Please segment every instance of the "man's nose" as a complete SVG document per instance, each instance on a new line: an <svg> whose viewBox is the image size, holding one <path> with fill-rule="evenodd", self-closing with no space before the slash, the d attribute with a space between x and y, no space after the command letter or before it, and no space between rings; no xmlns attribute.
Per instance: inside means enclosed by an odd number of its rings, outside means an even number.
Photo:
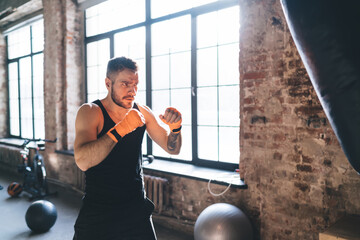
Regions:
<svg viewBox="0 0 360 240"><path fill-rule="evenodd" d="M129 92L135 94L136 94L137 90L137 87L135 86L130 86L129 88Z"/></svg>

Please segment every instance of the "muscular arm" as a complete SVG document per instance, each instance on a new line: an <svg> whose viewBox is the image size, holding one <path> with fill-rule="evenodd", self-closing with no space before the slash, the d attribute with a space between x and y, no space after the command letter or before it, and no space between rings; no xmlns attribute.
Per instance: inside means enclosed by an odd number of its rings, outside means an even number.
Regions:
<svg viewBox="0 0 360 240"><path fill-rule="evenodd" d="M144 116L146 121L146 128L149 135L153 141L157 143L160 147L166 151L167 153L175 155L179 154L181 148L182 142L181 132L177 133L172 133L163 128L158 122L152 112L148 107L144 106L143 105L140 109Z"/></svg>
<svg viewBox="0 0 360 240"><path fill-rule="evenodd" d="M104 160L116 144L109 136L105 134L105 135L98 139L97 140L98 127L101 120L101 115L100 111L96 105L92 104L85 104L81 106L77 114L75 125L76 137L75 136L74 151L75 161L78 167L83 171L85 171L92 167L97 165Z"/></svg>

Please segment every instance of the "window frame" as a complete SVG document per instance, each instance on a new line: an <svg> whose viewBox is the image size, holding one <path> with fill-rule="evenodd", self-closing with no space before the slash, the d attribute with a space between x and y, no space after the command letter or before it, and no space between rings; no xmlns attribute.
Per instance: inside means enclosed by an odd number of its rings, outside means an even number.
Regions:
<svg viewBox="0 0 360 240"><path fill-rule="evenodd" d="M192 164L197 166L201 166L232 171L238 168L238 163L231 163L201 159L198 156L198 138L197 103L197 50L196 27L197 25L196 20L197 16L211 12L216 11L235 6L239 6L239 0L227 0L219 1L196 7L156 18L151 18L151 0L145 0L145 10L146 16L144 22L137 23L133 25L114 30L104 33L87 37L86 34L86 9L105 1L97 1L92 4L87 4L82 7L85 21L84 22L84 43L85 49L84 53L85 65L85 102L88 102L87 83L87 44L105 39L109 39L110 58L114 58L114 36L118 33L123 32L141 27L145 27L146 45L145 51L146 71L146 105L152 109L152 68L151 64L152 60L151 51L151 26L156 23L183 16L190 15L191 21L191 89L193 93L191 97L191 107L192 155L192 159L189 161L175 158L176 156L171 158L155 156L158 159L167 160L177 162ZM147 155L152 155L152 146L153 142L148 135L147 138ZM239 136L240 134L240 125L239 127Z"/></svg>
<svg viewBox="0 0 360 240"><path fill-rule="evenodd" d="M29 90L31 93L31 102L32 110L31 108L32 130L32 138L36 138L35 121L36 120L34 108L34 63L34 57L40 54L44 54L44 47L39 51L33 51L33 38L34 40L33 31L33 24L39 21L44 21L43 15L41 14L37 16L28 20L22 22L9 29L4 32L5 37L6 51L6 74L8 86L10 78L9 73L9 65L13 63L17 63L17 67L18 97L18 107L19 111L18 122L19 135L13 135L11 132L10 123L10 87L7 88L8 100L7 105L7 109L9 110L7 118L8 120L9 126L7 130L7 135L12 138L24 138L21 123L21 119L22 113L21 113L20 82L20 64L21 59L30 58L30 65L31 73L30 77L31 81L31 89ZM9 50L8 35L17 30L18 30L24 27L29 27L30 53L28 54L15 57L16 58L9 59L9 55L8 50ZM45 126L43 126L44 130L45 135ZM45 68L42 68L43 73ZM46 136L41 136L42 139ZM45 110L44 112L44 119L45 117ZM44 101L44 94L43 96L42 96Z"/></svg>

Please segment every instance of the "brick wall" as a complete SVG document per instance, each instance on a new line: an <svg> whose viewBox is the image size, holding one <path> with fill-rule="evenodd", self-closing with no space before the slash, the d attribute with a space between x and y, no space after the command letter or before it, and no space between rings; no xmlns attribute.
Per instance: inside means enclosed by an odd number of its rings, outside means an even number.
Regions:
<svg viewBox="0 0 360 240"><path fill-rule="evenodd" d="M249 188L247 193L249 200L247 208L252 211L262 239L318 239L318 232L332 224L343 214L360 214L360 178L348 163L325 115L297 51L286 24L279 1L258 0L240 1L241 9L240 65L241 103L241 128L240 146L241 152L240 169Z"/></svg>
<svg viewBox="0 0 360 240"><path fill-rule="evenodd" d="M164 216L193 224L202 210L213 203L226 202L236 205L248 215L255 227L257 239L318 239L318 234L346 214L360 214L360 178L351 167L338 143L314 91L287 27L279 0L239 0L241 9L240 50L240 92L241 120L240 147L241 152L240 163L241 176L248 185L248 189L244 190L232 188L220 197L213 197L207 190L207 183L165 174L158 174L170 180L171 206L163 212ZM45 68L46 138L59 137L59 143L53 147L49 146L46 152L50 177L76 186L79 182L74 161L71 156L54 153L54 150L71 149L74 133L73 125L76 109L84 99L84 88L82 50L82 14L78 10L75 1L44 0L45 42ZM225 187L213 185L215 191L220 193ZM0 89L1 104L7 99ZM0 128L4 126L3 121L4 117L0 117ZM5 83L0 78L1 87ZM5 72L0 69L0 76Z"/></svg>

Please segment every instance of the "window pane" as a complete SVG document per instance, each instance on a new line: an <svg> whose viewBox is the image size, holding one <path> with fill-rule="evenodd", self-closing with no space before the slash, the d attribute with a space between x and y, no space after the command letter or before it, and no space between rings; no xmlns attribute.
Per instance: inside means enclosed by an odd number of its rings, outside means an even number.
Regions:
<svg viewBox="0 0 360 240"><path fill-rule="evenodd" d="M17 136L21 135L20 134L19 123L19 100L17 99L10 100L9 102L10 108L10 129L10 135Z"/></svg>
<svg viewBox="0 0 360 240"><path fill-rule="evenodd" d="M43 54L38 54L33 56L33 83L34 85L33 90L34 112L34 131L35 129L34 137L37 138L44 138L45 136L44 110L44 106L43 75Z"/></svg>
<svg viewBox="0 0 360 240"><path fill-rule="evenodd" d="M107 65L107 61L110 59L110 46L109 39L104 39L98 41L87 44L87 66L94 66Z"/></svg>
<svg viewBox="0 0 360 240"><path fill-rule="evenodd" d="M43 51L44 45L44 31L43 20L39 20L41 21L38 21L32 25L32 52L36 52Z"/></svg>
<svg viewBox="0 0 360 240"><path fill-rule="evenodd" d="M170 70L171 88L175 88L190 87L191 85L191 57L190 52L191 51L187 52L172 54L170 59Z"/></svg>
<svg viewBox="0 0 360 240"><path fill-rule="evenodd" d="M156 118L161 114L164 114L166 108L170 106L169 95L169 90L159 90L157 91L153 91L152 94L152 109ZM162 125L162 123L159 119L159 123L161 123Z"/></svg>
<svg viewBox="0 0 360 240"><path fill-rule="evenodd" d="M173 106L181 112L182 116L182 121L183 125L191 125L191 89L189 88L187 89L177 89L171 90L171 106Z"/></svg>
<svg viewBox="0 0 360 240"><path fill-rule="evenodd" d="M138 91L136 95L136 103L138 103L142 105L146 105L146 92L144 91Z"/></svg>
<svg viewBox="0 0 360 240"><path fill-rule="evenodd" d="M159 144L154 143L151 145L153 146L153 150L152 151L154 156L164 157L167 158L171 158L171 155L169 154L164 150L158 145Z"/></svg>
<svg viewBox="0 0 360 240"><path fill-rule="evenodd" d="M197 17L197 44L198 48L202 48L206 47L238 42L239 40L239 7L237 6L218 11L204 14Z"/></svg>
<svg viewBox="0 0 360 240"><path fill-rule="evenodd" d="M19 63L20 83L20 98L23 99L31 99L32 95L31 88L31 58L29 57L24 58L20 59Z"/></svg>
<svg viewBox="0 0 360 240"><path fill-rule="evenodd" d="M169 105L169 90L160 90L158 91L153 91L152 98L152 109L155 117L160 125L164 127L166 129L168 129L168 126L161 121L158 117L160 114L164 114L165 110ZM153 155L158 156L166 157L170 157L170 155L168 154L160 147L155 143L152 144L153 148Z"/></svg>
<svg viewBox="0 0 360 240"><path fill-rule="evenodd" d="M200 86L216 86L217 84L217 75L218 77L217 70L218 66L217 65L217 48L215 47L211 47L213 48L209 48L198 50L197 53L197 85Z"/></svg>
<svg viewBox="0 0 360 240"><path fill-rule="evenodd" d="M180 0L182 1L174 0L151 0L151 14L152 18L155 18L177 12L206 4L213 2L215 2L218 0Z"/></svg>
<svg viewBox="0 0 360 240"><path fill-rule="evenodd" d="M114 35L114 42L115 52L114 56L118 57L121 56L126 56L133 59L134 60L140 59L144 59L145 57L145 29L146 28L142 27L141 28L137 28L132 30L127 31L118 33Z"/></svg>
<svg viewBox="0 0 360 240"><path fill-rule="evenodd" d="M221 127L219 129L219 161L238 164L239 162L240 157L239 144L239 128Z"/></svg>
<svg viewBox="0 0 360 240"><path fill-rule="evenodd" d="M18 83L18 66L17 62L13 62L15 63L11 63L8 65L9 87L9 108L10 130L10 135L17 136L21 135L20 134L19 123L19 104Z"/></svg>
<svg viewBox="0 0 360 240"><path fill-rule="evenodd" d="M89 103L94 101L98 99L99 99L99 97L97 93L95 94L88 94L87 97L87 102L89 102Z"/></svg>
<svg viewBox="0 0 360 240"><path fill-rule="evenodd" d="M89 103L95 100L104 98L107 94L107 90L105 84L106 72L107 64L110 58L110 52L109 39L105 39L98 41L87 44L87 98Z"/></svg>
<svg viewBox="0 0 360 240"><path fill-rule="evenodd" d="M218 27L218 23L217 12L211 12L197 17L197 46L198 48L202 48L212 46L216 46L218 41L217 35Z"/></svg>
<svg viewBox="0 0 360 240"><path fill-rule="evenodd" d="M91 36L107 32L113 30L131 25L145 21L145 0L109 0L99 4L87 9L86 12L86 36Z"/></svg>
<svg viewBox="0 0 360 240"><path fill-rule="evenodd" d="M198 96L197 102L197 106L198 110L197 114L198 122L199 125L211 125L215 126L218 124L217 105L217 88L215 87L209 87L207 88L199 88L197 91L197 98Z"/></svg>
<svg viewBox="0 0 360 240"><path fill-rule="evenodd" d="M192 127L183 125L182 130L181 128L182 140L182 146L179 155L172 157L184 160L188 160L188 161L192 160L192 139L191 128Z"/></svg>
<svg viewBox="0 0 360 240"><path fill-rule="evenodd" d="M17 57L25 55L30 54L30 26L26 26L28 27L23 27L8 34L8 58L10 59L17 58Z"/></svg>
<svg viewBox="0 0 360 240"><path fill-rule="evenodd" d="M102 32L103 31L99 30L100 28L98 18L98 16L94 16L86 19L86 36L92 36ZM88 12L88 11L89 10L85 11ZM105 31L105 29L102 30Z"/></svg>
<svg viewBox="0 0 360 240"><path fill-rule="evenodd" d="M11 100L18 99L18 66L17 62L13 62L15 63L10 63L8 66L9 85L9 99Z"/></svg>
<svg viewBox="0 0 360 240"><path fill-rule="evenodd" d="M180 17L173 19L153 24L151 29L152 33L152 56L156 56L156 55L173 53L181 51L189 51L191 44L191 20L189 15L185 15L187 16Z"/></svg>
<svg viewBox="0 0 360 240"><path fill-rule="evenodd" d="M20 101L21 109L20 113L21 133L21 137L26 138L33 138L33 115L32 111L33 107L32 108L31 75L31 57L26 57L19 60L20 74Z"/></svg>
<svg viewBox="0 0 360 240"><path fill-rule="evenodd" d="M240 124L239 111L239 87L238 85L236 86L227 86L219 87L219 125L226 126L239 126Z"/></svg>
<svg viewBox="0 0 360 240"><path fill-rule="evenodd" d="M235 84L239 84L240 79L239 74L239 47L238 43L234 44L221 46L219 48L219 85Z"/></svg>
<svg viewBox="0 0 360 240"><path fill-rule="evenodd" d="M152 88L153 90L160 89L169 89L170 85L169 84L169 57L170 56L166 55L165 56L161 56L155 57L152 58Z"/></svg>
<svg viewBox="0 0 360 240"><path fill-rule="evenodd" d="M98 68L97 66L87 67L87 94L94 94L98 92L100 81L100 79L98 79Z"/></svg>
<svg viewBox="0 0 360 240"><path fill-rule="evenodd" d="M33 94L34 98L43 98L44 93L43 92L43 54L38 54L33 56L33 85L34 83Z"/></svg>
<svg viewBox="0 0 360 240"><path fill-rule="evenodd" d="M239 21L240 23L239 10L239 6L234 6L236 7L233 7L218 11L218 23L219 27L218 36L218 43L221 44L225 44L230 43L239 42L239 34L240 28Z"/></svg>
<svg viewBox="0 0 360 240"><path fill-rule="evenodd" d="M32 119L27 117L21 117L21 137L24 138L33 138L33 132L32 123ZM29 107L29 104L28 106L24 105L25 107Z"/></svg>
<svg viewBox="0 0 360 240"><path fill-rule="evenodd" d="M144 59L140 59L136 60L138 67L138 77L139 81L138 86L138 90L146 90L146 64L145 57Z"/></svg>
<svg viewBox="0 0 360 240"><path fill-rule="evenodd" d="M35 138L44 138L45 136L45 132L44 113L44 99L41 97L37 98L34 98L34 122Z"/></svg>
<svg viewBox="0 0 360 240"><path fill-rule="evenodd" d="M216 127L207 127L199 126L198 129L198 155L200 159L203 159L217 161L218 159L218 128Z"/></svg>

